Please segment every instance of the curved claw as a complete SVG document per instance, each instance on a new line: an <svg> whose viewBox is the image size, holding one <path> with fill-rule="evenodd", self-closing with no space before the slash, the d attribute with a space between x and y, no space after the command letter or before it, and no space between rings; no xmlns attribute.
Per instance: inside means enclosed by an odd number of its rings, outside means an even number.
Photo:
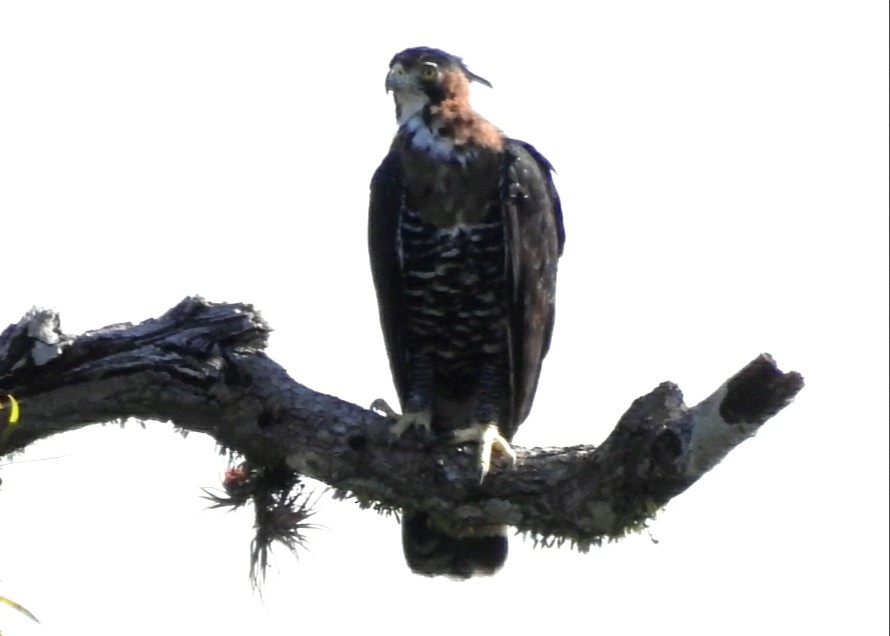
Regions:
<svg viewBox="0 0 890 636"><path fill-rule="evenodd" d="M371 403L370 408L372 410L378 411L384 414L388 419L397 419L401 416L393 409L388 404L383 398L377 398Z"/></svg>
<svg viewBox="0 0 890 636"><path fill-rule="evenodd" d="M409 429L413 427L431 434L432 428L432 415L431 411L424 411L408 412L400 414L390 407L385 400L378 398L373 401L370 408L384 414L389 419L397 421L391 427L389 432L396 437L400 437Z"/></svg>
<svg viewBox="0 0 890 636"><path fill-rule="evenodd" d="M390 429L391 434L397 437L401 437L409 428L413 427L425 431L428 435L432 430L432 415L430 411L419 411L417 412L409 412L397 417L397 421Z"/></svg>

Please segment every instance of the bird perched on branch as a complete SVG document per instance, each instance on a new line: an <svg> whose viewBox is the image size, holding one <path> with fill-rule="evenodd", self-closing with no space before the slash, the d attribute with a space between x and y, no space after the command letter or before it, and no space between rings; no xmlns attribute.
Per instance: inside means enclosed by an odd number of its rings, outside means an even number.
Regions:
<svg viewBox="0 0 890 636"><path fill-rule="evenodd" d="M565 236L559 199L552 180L550 163L528 143L511 139L473 110L469 102L470 83L491 84L470 71L459 58L434 48L420 47L403 50L392 59L385 86L394 97L398 130L390 150L372 179L369 221L369 249L382 329L402 413L398 415L381 405L396 420L391 431L398 437L413 428L442 437L447 444L477 444L480 481L492 468L494 455L516 461L509 442L530 411L553 327L556 274ZM417 573L462 578L495 572L506 560L507 544L504 526L479 528L456 537L445 532L423 511L404 511L402 526L404 552L410 568Z"/></svg>

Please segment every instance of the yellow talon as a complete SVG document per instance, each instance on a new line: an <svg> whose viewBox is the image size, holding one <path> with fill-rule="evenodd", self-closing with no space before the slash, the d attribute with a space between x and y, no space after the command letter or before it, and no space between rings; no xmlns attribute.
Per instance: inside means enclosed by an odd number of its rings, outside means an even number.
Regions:
<svg viewBox="0 0 890 636"><path fill-rule="evenodd" d="M4 604L15 609L29 618L35 622L39 624L41 622L33 614L24 607L18 603L4 596L0 596L0 603Z"/></svg>
<svg viewBox="0 0 890 636"><path fill-rule="evenodd" d="M10 402L10 414L8 420L8 424L13 425L18 422L20 413L18 403L16 399L9 393L7 396ZM4 409L3 408L2 400L0 400L0 410Z"/></svg>
<svg viewBox="0 0 890 636"><path fill-rule="evenodd" d="M19 406L17 401L11 394L7 396L9 398L11 406L10 409L9 424L16 424L19 419Z"/></svg>
<svg viewBox="0 0 890 636"><path fill-rule="evenodd" d="M0 445L4 445L12 433L20 418L20 413L18 401L10 394L7 394L10 404L10 414L7 421L7 424L0 433ZM4 409L3 408L2 400L0 400L0 410Z"/></svg>

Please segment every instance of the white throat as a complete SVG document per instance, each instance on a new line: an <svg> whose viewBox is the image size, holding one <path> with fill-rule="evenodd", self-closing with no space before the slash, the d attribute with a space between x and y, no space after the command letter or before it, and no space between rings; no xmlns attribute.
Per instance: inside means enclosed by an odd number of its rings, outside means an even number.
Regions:
<svg viewBox="0 0 890 636"><path fill-rule="evenodd" d="M424 107L428 104L428 98L424 95L420 93L410 92L406 92L395 96L397 107L397 123L399 127L404 126L408 121L416 116L421 118Z"/></svg>

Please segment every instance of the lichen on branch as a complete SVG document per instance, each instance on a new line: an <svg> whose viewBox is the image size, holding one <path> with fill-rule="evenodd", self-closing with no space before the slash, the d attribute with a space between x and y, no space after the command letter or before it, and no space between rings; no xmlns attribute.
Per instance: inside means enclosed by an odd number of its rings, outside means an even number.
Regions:
<svg viewBox="0 0 890 636"><path fill-rule="evenodd" d="M653 512L682 492L792 401L804 385L800 373L781 371L768 353L756 357L700 404L688 408L678 387L667 381L634 402L600 446L517 449L518 460L512 468L496 466L481 485L472 453L459 446L441 445L410 435L391 440L387 421L378 413L311 390L296 381L264 353L270 329L255 309L245 304L216 304L190 296L159 317L134 325L114 325L75 336L63 334L57 313L35 309L0 334L0 395L15 395L21 414L17 426L7 428L0 455L19 450L40 439L91 424L126 418L170 421L183 430L205 433L257 470L288 471L316 479L358 500L363 505L381 510L420 509L460 531L479 525L506 524L531 534L544 544L570 542L583 549L642 527Z"/></svg>

